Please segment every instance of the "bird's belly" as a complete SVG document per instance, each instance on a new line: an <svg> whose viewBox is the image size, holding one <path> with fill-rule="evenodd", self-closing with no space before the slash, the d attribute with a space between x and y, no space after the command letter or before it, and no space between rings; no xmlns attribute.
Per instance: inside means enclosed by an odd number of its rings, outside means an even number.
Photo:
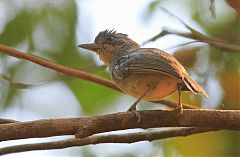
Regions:
<svg viewBox="0 0 240 157"><path fill-rule="evenodd" d="M167 75L161 74L163 75L132 75L127 77L123 79L119 79L113 78L113 80L119 88L129 95L137 98L143 95L148 88L150 88L146 95L143 99L149 101L157 101L173 93L177 89L177 85L180 81L176 78Z"/></svg>

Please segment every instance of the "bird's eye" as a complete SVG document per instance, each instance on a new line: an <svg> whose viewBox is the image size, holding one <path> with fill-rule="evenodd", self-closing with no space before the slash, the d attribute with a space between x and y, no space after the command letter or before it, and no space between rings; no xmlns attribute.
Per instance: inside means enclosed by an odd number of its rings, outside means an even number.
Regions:
<svg viewBox="0 0 240 157"><path fill-rule="evenodd" d="M106 40L109 42L112 42L114 39L114 37L112 36L107 36Z"/></svg>

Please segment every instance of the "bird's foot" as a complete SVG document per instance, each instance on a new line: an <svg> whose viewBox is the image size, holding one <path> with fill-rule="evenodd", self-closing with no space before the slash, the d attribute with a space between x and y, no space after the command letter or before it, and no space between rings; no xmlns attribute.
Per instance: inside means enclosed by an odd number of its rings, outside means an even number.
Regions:
<svg viewBox="0 0 240 157"><path fill-rule="evenodd" d="M133 112L138 119L138 123L142 122L141 121L141 116L139 112L137 111L136 106L134 103L133 105L131 105L129 109L126 111L131 112Z"/></svg>
<svg viewBox="0 0 240 157"><path fill-rule="evenodd" d="M131 105L127 111L132 112L137 110L136 107L136 103L133 103L135 104Z"/></svg>
<svg viewBox="0 0 240 157"><path fill-rule="evenodd" d="M180 104L173 110L181 114L183 114L183 108L182 104Z"/></svg>

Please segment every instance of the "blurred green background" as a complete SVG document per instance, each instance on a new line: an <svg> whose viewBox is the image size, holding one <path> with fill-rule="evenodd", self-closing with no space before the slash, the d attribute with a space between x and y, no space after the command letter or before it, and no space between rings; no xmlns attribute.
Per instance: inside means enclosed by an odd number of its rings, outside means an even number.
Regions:
<svg viewBox="0 0 240 157"><path fill-rule="evenodd" d="M81 43L93 42L94 38L98 32L109 28L113 28L120 32L128 34L140 44L160 32L163 23L164 27L186 31L177 20L158 9L161 6L169 10L194 28L210 36L221 39L228 43L240 45L240 2L236 0L225 1L221 0L216 0L214 4L216 16L210 11L211 0L189 0L181 1L173 0L169 1L165 0L150 1L146 0L139 1L135 0L130 2L124 0L120 2L107 0L100 1L92 0L60 0L56 1L50 0L39 1L35 0L0 0L0 43L19 49L23 51L41 56L60 64L85 70L97 75L110 79L106 69L99 67L103 63L92 53L80 49L76 46ZM67 117L102 114L126 110L135 99L102 86L75 78L71 78L28 62L0 54L0 71L1 75L0 94L0 112L3 117L19 120L30 120L42 118ZM192 77L200 83L209 93L210 98L204 98L188 93L184 93L183 102L205 108L234 109L240 109L240 52L233 52L213 47L203 43L196 43L171 49L168 48L191 40L170 35L144 46L148 47L157 47L173 54L187 69ZM124 157L147 156L175 156L190 157L194 156L219 157L235 157L240 156L240 133L232 131L220 131L153 142L142 142L130 145L108 144L63 150L49 151L41 155L48 156L87 156L91 157L98 156ZM143 102L140 107L150 109L158 106ZM165 99L177 100L176 94ZM40 154L32 152L28 154ZM104 148L105 152L101 152Z"/></svg>

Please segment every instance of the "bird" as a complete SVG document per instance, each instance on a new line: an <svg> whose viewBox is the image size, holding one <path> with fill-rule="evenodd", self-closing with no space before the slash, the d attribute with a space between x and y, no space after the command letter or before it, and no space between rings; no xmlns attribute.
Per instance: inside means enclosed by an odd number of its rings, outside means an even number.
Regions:
<svg viewBox="0 0 240 157"><path fill-rule="evenodd" d="M190 77L184 67L170 54L166 52L156 48L141 48L139 44L129 38L127 34L118 33L114 30L104 30L99 33L95 38L94 42L89 44L81 44L77 47L96 52L99 56L99 57L109 69L109 72L112 80L116 85L119 88L125 93L138 99L129 107L128 111L136 111L136 107L138 103L142 100L149 101L159 101L177 91L178 91L178 105L175 109L180 111L182 114L183 108L181 98L181 91L189 91L193 93L208 96L205 90L196 82Z"/></svg>

